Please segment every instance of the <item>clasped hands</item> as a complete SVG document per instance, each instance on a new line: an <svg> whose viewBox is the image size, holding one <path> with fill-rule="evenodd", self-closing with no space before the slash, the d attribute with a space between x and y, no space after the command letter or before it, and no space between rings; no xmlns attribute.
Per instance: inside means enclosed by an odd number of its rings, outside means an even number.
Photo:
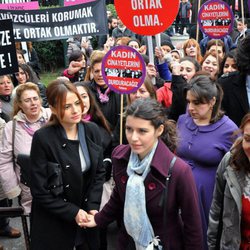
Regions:
<svg viewBox="0 0 250 250"><path fill-rule="evenodd" d="M80 209L77 214L75 218L75 220L78 226L83 227L81 228L92 227L98 226L97 225L94 219L94 215L99 212L96 210L90 210L89 213L88 213L82 209Z"/></svg>

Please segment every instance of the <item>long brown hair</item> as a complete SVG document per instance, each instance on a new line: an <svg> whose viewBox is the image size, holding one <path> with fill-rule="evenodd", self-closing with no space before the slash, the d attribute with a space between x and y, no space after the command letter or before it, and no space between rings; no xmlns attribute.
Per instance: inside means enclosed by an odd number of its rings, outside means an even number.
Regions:
<svg viewBox="0 0 250 250"><path fill-rule="evenodd" d="M249 160L246 154L245 153L242 145L243 141L243 137L244 129L247 123L250 123L250 113L247 113L243 118L240 125L239 130L234 134L241 134L241 137L238 138L234 144L231 150L231 152L232 156L230 160L230 164L232 164L233 168L237 170L243 169L246 172L250 172L250 165Z"/></svg>
<svg viewBox="0 0 250 250"><path fill-rule="evenodd" d="M105 129L110 133L111 133L110 125L109 125L107 120L103 114L101 110L96 102L95 98L91 91L89 87L89 82L76 82L73 84L77 87L80 86L84 88L87 93L87 94L89 97L90 103L90 107L88 113L89 114L90 114L92 118L91 120Z"/></svg>
<svg viewBox="0 0 250 250"><path fill-rule="evenodd" d="M49 84L46 90L46 93L49 105L55 109L56 111L57 115L56 115L52 113L48 125L56 125L60 124L60 120L64 117L64 113L65 113L64 107L66 100L66 96L68 92L72 92L72 93L76 94L80 102L82 111L84 110L84 106L81 98L75 86L68 80L66 80L61 78L53 81ZM58 119L57 114L59 117L59 119Z"/></svg>

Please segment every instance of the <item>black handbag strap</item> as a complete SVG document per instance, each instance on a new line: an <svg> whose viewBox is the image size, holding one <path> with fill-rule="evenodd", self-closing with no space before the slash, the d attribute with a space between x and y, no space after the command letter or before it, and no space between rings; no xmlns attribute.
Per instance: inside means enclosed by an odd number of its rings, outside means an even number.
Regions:
<svg viewBox="0 0 250 250"><path fill-rule="evenodd" d="M16 125L16 121L17 120L13 119L12 128L12 158L14 170L16 168L15 157L14 151L15 137Z"/></svg>
<svg viewBox="0 0 250 250"><path fill-rule="evenodd" d="M171 161L167 177L166 178L164 193L163 208L163 216L164 230L166 230L167 226L167 206L168 190L169 184L172 174L173 168L177 158L178 157L174 156Z"/></svg>

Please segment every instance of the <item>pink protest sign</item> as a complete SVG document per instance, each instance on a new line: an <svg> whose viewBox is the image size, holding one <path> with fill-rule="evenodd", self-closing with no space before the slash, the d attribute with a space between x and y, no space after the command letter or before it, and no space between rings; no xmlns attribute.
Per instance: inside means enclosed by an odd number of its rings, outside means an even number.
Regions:
<svg viewBox="0 0 250 250"><path fill-rule="evenodd" d="M35 10L39 9L39 5L38 1L34 1L30 2L18 3L4 4L0 4L0 9L9 10Z"/></svg>
<svg viewBox="0 0 250 250"><path fill-rule="evenodd" d="M206 2L205 2L200 9L198 15L199 26L203 33L205 33L208 37L216 39L219 39L224 37L232 31L234 20L234 16L232 11L229 5L223 1L219 0L211 0Z"/></svg>
<svg viewBox="0 0 250 250"><path fill-rule="evenodd" d="M78 5L79 4L91 2L96 0L64 0L64 6Z"/></svg>
<svg viewBox="0 0 250 250"><path fill-rule="evenodd" d="M142 85L145 79L146 73L146 67L143 59L141 55L134 49L130 47L126 46L117 46L108 51L108 52L105 56L102 62L102 75L104 80L109 87L115 92L122 94L126 94L134 92Z"/></svg>

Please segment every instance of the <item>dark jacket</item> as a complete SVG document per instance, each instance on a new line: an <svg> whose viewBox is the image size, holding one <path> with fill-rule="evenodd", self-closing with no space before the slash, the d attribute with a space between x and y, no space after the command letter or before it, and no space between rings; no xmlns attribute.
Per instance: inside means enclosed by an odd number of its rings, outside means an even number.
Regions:
<svg viewBox="0 0 250 250"><path fill-rule="evenodd" d="M113 29L112 33L112 37L114 37L116 39L120 37L128 37L135 38L135 34L127 28L126 27L124 31L121 30L117 27Z"/></svg>
<svg viewBox="0 0 250 250"><path fill-rule="evenodd" d="M91 164L90 169L83 174L81 170L81 166L79 152L79 140L69 140L63 135L61 126L51 126L43 127L34 134L31 150L31 154L32 170L31 175L32 179L31 188L33 199L31 215L31 249L38 250L72 250L75 244L77 229L80 234L84 232L84 229L80 229L76 223L75 218L80 208L86 211L93 210L98 210L100 204L105 174L102 162L102 156L101 139L96 125L89 122L84 124L86 142L90 157ZM56 195L53 194L53 188L48 187L50 180L49 173L51 169L48 163L58 163L62 173L62 178L63 190L62 194Z"/></svg>
<svg viewBox="0 0 250 250"><path fill-rule="evenodd" d="M186 106L187 104L186 99L184 95L184 90L187 85L187 83L185 79L182 76L178 75L172 75L172 80L171 89L173 94L172 97L172 104L170 107L168 118L177 121L180 115L185 114L186 112Z"/></svg>
<svg viewBox="0 0 250 250"><path fill-rule="evenodd" d="M240 126L241 121L245 114L249 112L249 106L246 87L246 75L241 74L238 72L233 72L227 76L219 78L218 81L221 86L223 90L224 94L222 102L222 108L226 113L227 116L236 123L237 126Z"/></svg>
<svg viewBox="0 0 250 250"><path fill-rule="evenodd" d="M41 98L42 98L42 105L44 108L48 108L49 106L47 99L46 90L46 88L44 84L40 82L38 82L37 85L39 89Z"/></svg>
<svg viewBox="0 0 250 250"><path fill-rule="evenodd" d="M121 98L120 94L116 93L113 91L112 91L108 94L109 98L109 101L106 103L101 103L99 99L99 96L97 90L97 85L94 80L89 83L89 86L91 90L95 97L96 101L98 104L105 117L108 121L111 127L112 132L116 126L118 121L120 117L120 96Z"/></svg>
<svg viewBox="0 0 250 250"><path fill-rule="evenodd" d="M197 193L192 173L191 168L179 158L175 163L169 185L167 204L167 227L163 226L163 206L160 205L165 185L166 176L167 176L170 163L174 155L161 140L160 140L151 164L151 170L144 182L145 188L147 212L155 234L161 239L165 247L164 249L179 250L202 250L202 240L201 221L199 211ZM101 211L101 212L95 215L95 220L99 226L104 227L117 218L122 222L120 231L118 237L117 249L122 250L128 249L128 245L132 239L126 232L123 222L123 210L125 199L126 185L128 178L127 172L126 172L130 154L130 145L120 145L113 151L112 158L114 172L113 176L116 184L110 200Z"/></svg>
<svg viewBox="0 0 250 250"><path fill-rule="evenodd" d="M31 66L34 71L37 75L40 80L39 75L41 72L41 66L39 60L39 58L35 49L33 47L30 52L29 50L28 52L29 58L29 62L26 63L30 66Z"/></svg>

